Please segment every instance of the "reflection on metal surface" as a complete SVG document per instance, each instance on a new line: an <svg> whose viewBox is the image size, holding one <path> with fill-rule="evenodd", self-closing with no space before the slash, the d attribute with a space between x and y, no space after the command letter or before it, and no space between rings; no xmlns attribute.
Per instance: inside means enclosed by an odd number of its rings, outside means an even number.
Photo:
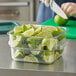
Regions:
<svg viewBox="0 0 76 76"><path fill-rule="evenodd" d="M66 45L65 50L63 54L64 62L65 66L64 64L64 71L67 72L76 72L76 39L70 39L68 40L67 41L67 47Z"/></svg>
<svg viewBox="0 0 76 76"><path fill-rule="evenodd" d="M30 63L24 62L12 61L11 68L14 69L21 69L34 70L43 70L48 71L46 70L51 71L64 71L64 64L62 56L61 58L57 60L54 64L47 65L45 64L40 64Z"/></svg>

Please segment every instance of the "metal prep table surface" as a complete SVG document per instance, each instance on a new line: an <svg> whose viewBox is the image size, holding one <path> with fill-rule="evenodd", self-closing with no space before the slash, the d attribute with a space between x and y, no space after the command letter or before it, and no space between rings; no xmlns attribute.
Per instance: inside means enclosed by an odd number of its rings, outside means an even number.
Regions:
<svg viewBox="0 0 76 76"><path fill-rule="evenodd" d="M11 59L11 52L10 48L8 44L8 35L0 35L0 76L11 76L9 75L14 76L18 76L16 75L21 76L76 76L76 41L74 40L67 40L67 47L66 45L65 50L63 54L63 57L62 57L55 62L54 64L48 65L44 65L38 64L28 63L16 62Z"/></svg>

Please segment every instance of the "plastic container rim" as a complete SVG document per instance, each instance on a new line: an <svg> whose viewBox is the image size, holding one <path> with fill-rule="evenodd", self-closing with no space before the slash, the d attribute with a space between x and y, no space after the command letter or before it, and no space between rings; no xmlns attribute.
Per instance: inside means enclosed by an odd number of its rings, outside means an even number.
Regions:
<svg viewBox="0 0 76 76"><path fill-rule="evenodd" d="M25 36L23 37L28 37L41 38L57 38L64 34L68 29L65 27L54 26L54 27L58 27L64 29L63 32L58 35L54 37L44 37L32 36ZM22 34L20 35L16 35L9 33L14 31L12 30L8 32L7 31L7 35L20 36L24 36ZM42 26L43 25L37 25L36 23L36 26L40 26L45 27L43 26L48 26L46 25ZM44 33L45 33L45 32L44 31Z"/></svg>

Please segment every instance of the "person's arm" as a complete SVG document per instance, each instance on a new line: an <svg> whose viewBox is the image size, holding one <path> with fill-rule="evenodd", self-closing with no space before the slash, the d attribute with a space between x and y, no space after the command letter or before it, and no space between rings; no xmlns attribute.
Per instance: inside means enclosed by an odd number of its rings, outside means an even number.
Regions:
<svg viewBox="0 0 76 76"><path fill-rule="evenodd" d="M67 3L63 3L61 7L63 11L68 15L66 16L75 16L76 18L76 3L68 2ZM49 4L50 0L39 0L42 1L45 5Z"/></svg>
<svg viewBox="0 0 76 76"><path fill-rule="evenodd" d="M62 6L61 7L64 12L69 16L75 15L76 17L76 3L73 3L70 2L62 4Z"/></svg>

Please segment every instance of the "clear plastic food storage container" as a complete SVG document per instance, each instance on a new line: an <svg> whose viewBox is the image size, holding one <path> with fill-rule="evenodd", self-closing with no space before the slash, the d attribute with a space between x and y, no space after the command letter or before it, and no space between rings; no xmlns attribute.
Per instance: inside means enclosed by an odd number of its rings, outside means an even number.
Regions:
<svg viewBox="0 0 76 76"><path fill-rule="evenodd" d="M16 26L12 31L8 32L9 38L9 45L11 49L11 54L12 58L16 61L20 61L27 62L37 63L50 64L56 61L61 55L64 49L64 47L66 40L66 35L65 33L66 29L64 28L56 27L52 26L48 26L34 25L27 25L23 24L20 26Z"/></svg>

